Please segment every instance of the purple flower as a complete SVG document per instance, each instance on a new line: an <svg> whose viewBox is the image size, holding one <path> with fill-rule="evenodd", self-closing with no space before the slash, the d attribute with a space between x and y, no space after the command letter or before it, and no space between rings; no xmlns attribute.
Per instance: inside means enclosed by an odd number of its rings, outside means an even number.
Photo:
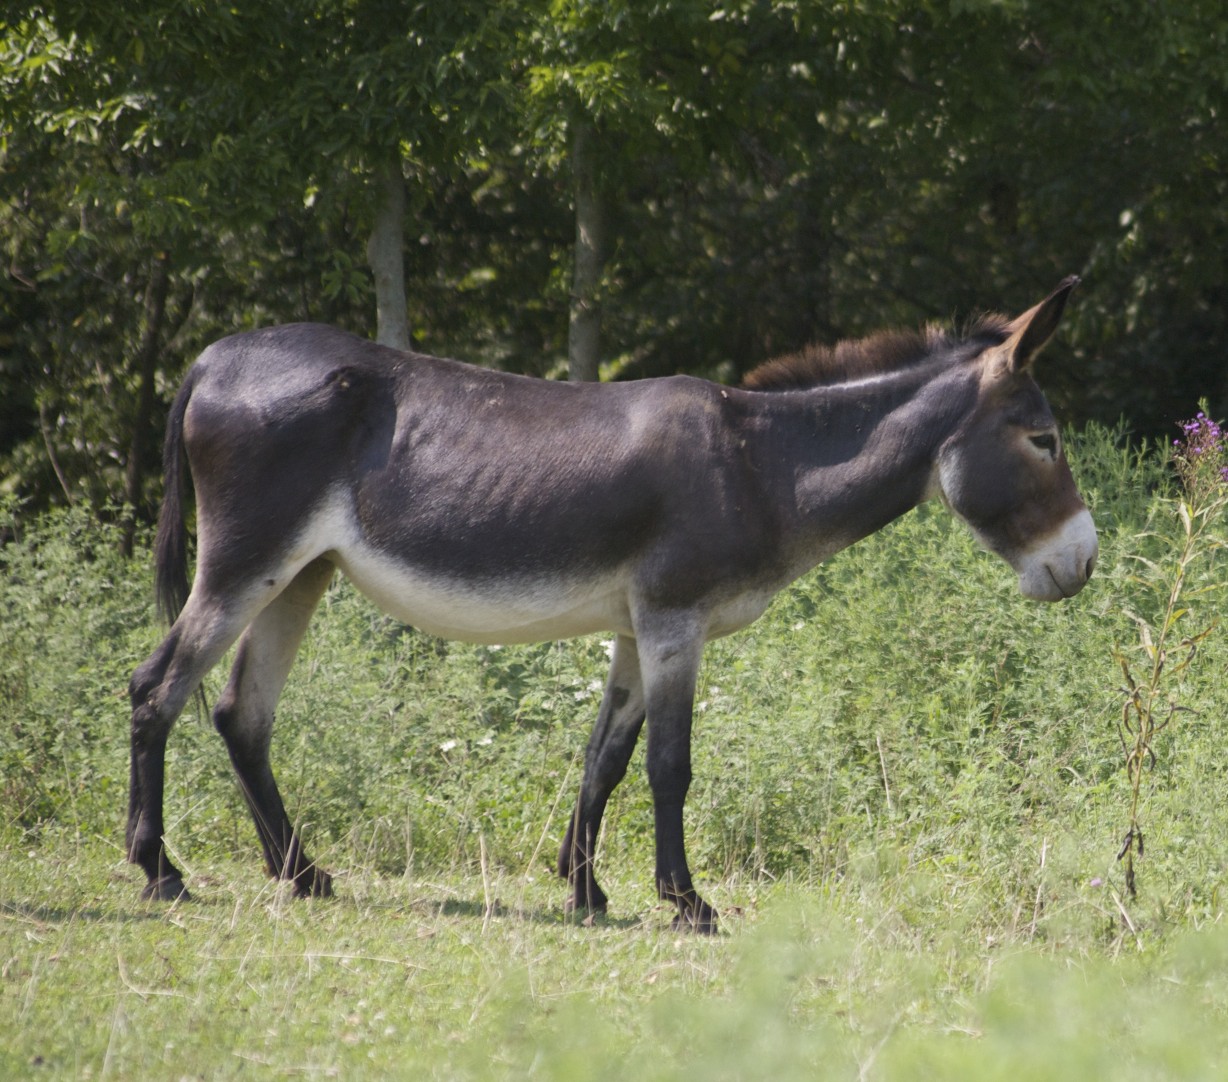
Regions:
<svg viewBox="0 0 1228 1082"><path fill-rule="evenodd" d="M1205 411L1199 411L1193 419L1179 423L1184 438L1173 441L1175 465L1187 489L1193 494L1209 481L1214 485L1228 482L1228 441L1225 441L1223 428L1218 422L1207 417Z"/></svg>

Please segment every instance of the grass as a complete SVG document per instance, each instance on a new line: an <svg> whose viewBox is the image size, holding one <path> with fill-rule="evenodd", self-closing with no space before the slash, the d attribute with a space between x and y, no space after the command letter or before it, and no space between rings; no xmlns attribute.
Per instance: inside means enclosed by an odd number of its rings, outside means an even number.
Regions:
<svg viewBox="0 0 1228 1082"><path fill-rule="evenodd" d="M1222 1021L1228 996L1228 935L1221 929L1185 930L1153 949L1106 952L1097 944L1036 936L1025 926L1000 940L971 935L956 906L931 905L942 885L908 870L822 891L809 884L726 884L744 903L721 938L669 934L656 914L582 927L561 920L554 885L509 875L404 880L368 872L351 876L335 902L295 902L243 867L223 863L202 868L203 901L167 909L135 903L131 878L109 846L97 843L5 854L5 903L0 929L2 1076L6 1078L224 1078L251 1077L487 1079L724 1078L1091 1078L1218 1077L1228 1045Z"/></svg>
<svg viewBox="0 0 1228 1082"><path fill-rule="evenodd" d="M611 803L599 865L612 913L590 928L562 919L563 885L550 873L607 659L602 640L499 649L439 643L387 621L341 584L328 593L282 701L273 757L289 804L339 889L332 902L297 902L261 876L253 831L209 723L186 715L171 736L167 834L197 901L170 907L139 904L140 875L121 859L127 766L125 681L157 639L145 558L122 562L107 528L74 511L23 527L19 541L0 550L0 699L7 704L0 736L0 1078L661 1078L1080 1078L1213 1078L1225 1073L1228 933L1223 929L1228 813L1221 796L1228 758L1215 722L1225 714L1227 645L1217 630L1181 678L1182 713L1157 734L1138 812L1148 840L1131 899L1116 857L1132 798L1118 734L1121 673L1113 652L1138 649L1136 615L1155 619L1135 574L1140 554L1159 568L1180 531L1161 454L1126 450L1109 432L1091 431L1071 451L1103 537L1098 576L1076 601L1042 608L1019 599L1012 576L935 507L925 507L806 577L748 631L710 646L698 696L696 763L686 829L699 886L723 914L721 937L675 936L651 889L651 810L641 756ZM1222 556L1189 565L1190 627L1211 625Z"/></svg>

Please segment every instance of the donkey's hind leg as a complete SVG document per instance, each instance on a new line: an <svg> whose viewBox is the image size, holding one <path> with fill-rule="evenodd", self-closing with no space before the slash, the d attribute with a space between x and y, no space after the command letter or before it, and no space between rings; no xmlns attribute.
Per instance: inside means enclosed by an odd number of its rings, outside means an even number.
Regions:
<svg viewBox="0 0 1228 1082"><path fill-rule="evenodd" d="M250 625L240 641L230 678L214 710L214 723L225 742L242 791L254 819L270 875L292 881L297 895L330 896L331 878L309 859L287 814L271 768L269 754L275 707L308 624L335 570L333 563L321 557L305 567Z"/></svg>
<svg viewBox="0 0 1228 1082"><path fill-rule="evenodd" d="M587 747L581 790L559 854L558 871L572 886L566 909L592 912L605 911L608 897L596 882L593 869L596 842L605 808L612 791L623 778L645 719L644 694L636 642L628 637L618 637L616 641L609 675L598 717Z"/></svg>
<svg viewBox="0 0 1228 1082"><path fill-rule="evenodd" d="M142 899L171 900L188 897L181 874L166 854L164 843L163 800L166 744L172 725L203 678L228 649L264 601L259 597L243 606L229 605L203 591L193 593L163 642L135 672L128 687L132 708L129 812L126 833L128 859L145 870L148 882L142 893Z"/></svg>

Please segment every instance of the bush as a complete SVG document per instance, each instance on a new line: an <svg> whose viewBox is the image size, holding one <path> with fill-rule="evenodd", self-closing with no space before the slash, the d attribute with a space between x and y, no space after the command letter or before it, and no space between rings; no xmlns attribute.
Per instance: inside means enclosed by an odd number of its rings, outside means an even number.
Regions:
<svg viewBox="0 0 1228 1082"><path fill-rule="evenodd" d="M120 530L109 522L98 522L83 508L67 508L22 525L0 550L0 694L6 713L0 735L0 821L26 831L50 822L71 822L97 831L114 818L126 775L124 731L127 682L133 667L155 638L146 562L131 564L119 555ZM0 521L16 519L12 506L0 509Z"/></svg>

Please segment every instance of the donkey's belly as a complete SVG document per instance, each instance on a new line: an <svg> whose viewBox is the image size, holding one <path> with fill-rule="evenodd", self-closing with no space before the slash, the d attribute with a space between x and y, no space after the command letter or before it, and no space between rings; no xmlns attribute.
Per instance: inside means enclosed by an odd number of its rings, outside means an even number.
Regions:
<svg viewBox="0 0 1228 1082"><path fill-rule="evenodd" d="M614 574L591 579L538 576L472 582L415 569L365 545L352 545L329 555L362 593L392 616L420 630L446 638L482 643L536 642L606 631L627 634L631 631L625 584Z"/></svg>

